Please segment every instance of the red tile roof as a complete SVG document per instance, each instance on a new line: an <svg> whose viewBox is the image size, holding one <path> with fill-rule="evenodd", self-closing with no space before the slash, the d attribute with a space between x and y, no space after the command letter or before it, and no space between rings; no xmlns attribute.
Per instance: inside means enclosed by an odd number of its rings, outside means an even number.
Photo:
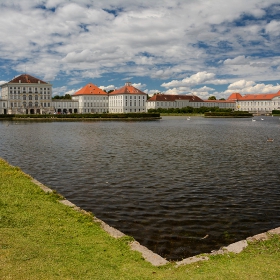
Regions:
<svg viewBox="0 0 280 280"><path fill-rule="evenodd" d="M23 74L21 75L16 77L12 80L8 82L11 83L26 83L30 84L34 83L38 84L38 82L42 84L49 84L45 82L44 81L27 74Z"/></svg>
<svg viewBox="0 0 280 280"><path fill-rule="evenodd" d="M128 81L123 87L114 91L110 93L110 95L125 94L136 94L140 95L138 94L146 95L146 93L145 93L131 85L130 81L129 83Z"/></svg>
<svg viewBox="0 0 280 280"><path fill-rule="evenodd" d="M107 95L107 93L103 91L103 90L99 88L95 85L91 83L88 84L81 89L77 91L77 92L73 94L73 96L84 95Z"/></svg>
<svg viewBox="0 0 280 280"><path fill-rule="evenodd" d="M278 93L259 94L247 94L243 96L240 95L242 94L237 93L233 93L229 96L227 100L243 101L250 100L270 100L277 96L280 96L280 91L276 92Z"/></svg>
<svg viewBox="0 0 280 280"><path fill-rule="evenodd" d="M239 93L232 93L227 99L228 101L231 100L235 101L241 99L242 97L243 96Z"/></svg>
<svg viewBox="0 0 280 280"><path fill-rule="evenodd" d="M248 100L270 100L277 96L280 96L280 92L276 93L264 94L248 94L242 97L241 101Z"/></svg>
<svg viewBox="0 0 280 280"><path fill-rule="evenodd" d="M203 102L203 100L198 97L194 95L174 95L160 94L156 94L151 97L151 98L147 100L147 102L156 101L172 101L189 100L191 102Z"/></svg>
<svg viewBox="0 0 280 280"><path fill-rule="evenodd" d="M221 103L235 103L235 100L230 100L226 99L228 100L204 100L204 102L208 102Z"/></svg>

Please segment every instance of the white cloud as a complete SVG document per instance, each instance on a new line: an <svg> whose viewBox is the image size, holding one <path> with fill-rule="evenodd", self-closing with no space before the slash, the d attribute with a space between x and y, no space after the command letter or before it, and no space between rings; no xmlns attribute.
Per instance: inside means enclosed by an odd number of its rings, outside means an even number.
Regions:
<svg viewBox="0 0 280 280"><path fill-rule="evenodd" d="M138 83L132 83L132 86L136 88L141 90L145 88L146 86L146 84Z"/></svg>
<svg viewBox="0 0 280 280"><path fill-rule="evenodd" d="M63 78L68 85L79 84L86 80L99 78L106 74L113 73L122 80L123 76L146 77L171 81L161 84L167 89L183 87L193 87L199 85L226 85L231 77L235 79L262 80L280 79L277 69L280 63L275 64L279 46L277 38L280 33L279 20L270 20L267 8L274 4L280 4L275 0L247 0L245 6L243 0L227 1L212 1L156 0L152 1L144 0L109 0L103 1L79 0L8 0L0 3L0 39L1 65L6 65L14 71L22 73L26 66L29 73L54 82ZM253 20L240 21L245 14L257 17ZM264 51L271 54L271 58L261 58ZM197 73L187 77L186 73ZM115 14L106 10L115 10ZM9 79L2 75L2 79ZM44 5L46 8L37 8Z"/></svg>
<svg viewBox="0 0 280 280"><path fill-rule="evenodd" d="M110 90L114 90L115 88L115 86L113 85L109 85L107 86L99 86L100 89L108 91Z"/></svg>
<svg viewBox="0 0 280 280"><path fill-rule="evenodd" d="M174 89L168 89L165 93L165 94L172 95L179 95L182 93L176 88L172 88Z"/></svg>
<svg viewBox="0 0 280 280"><path fill-rule="evenodd" d="M7 83L9 81L0 81L0 85Z"/></svg>
<svg viewBox="0 0 280 280"><path fill-rule="evenodd" d="M264 67L266 68L271 66L271 64L267 62L251 62L250 65L251 67L255 67L259 68Z"/></svg>
<svg viewBox="0 0 280 280"><path fill-rule="evenodd" d="M175 87L177 88L167 89L169 90L165 91L165 94L178 95L186 94L190 94L191 91L189 87Z"/></svg>
<svg viewBox="0 0 280 280"><path fill-rule="evenodd" d="M161 91L154 89L150 90L147 89L143 91L150 96L151 96L156 93L160 93Z"/></svg>
<svg viewBox="0 0 280 280"><path fill-rule="evenodd" d="M64 96L66 94L73 94L78 90L71 89L73 90L69 90L68 91L67 86L64 86L60 87L54 87L53 90L53 96L57 96L56 95L60 96Z"/></svg>
<svg viewBox="0 0 280 280"><path fill-rule="evenodd" d="M255 82L253 81L240 80L238 81L233 83L228 86L228 89L233 90L239 90L245 88L251 87L255 85Z"/></svg>
<svg viewBox="0 0 280 280"><path fill-rule="evenodd" d="M225 65L244 65L249 63L248 57L247 59L243 54L242 56L238 56L233 59L226 59L224 62Z"/></svg>
<svg viewBox="0 0 280 280"><path fill-rule="evenodd" d="M256 83L253 81L249 81L241 80L231 84L228 86L228 90L225 91L224 94L227 95L231 94L233 92L238 92L243 95L245 94L249 94L268 93L275 93L279 91L280 90L280 86L278 83L277 85L260 83Z"/></svg>
<svg viewBox="0 0 280 280"><path fill-rule="evenodd" d="M65 96L67 94L72 95L80 89L76 90L72 89L73 90L69 90L65 92Z"/></svg>
<svg viewBox="0 0 280 280"><path fill-rule="evenodd" d="M215 89L205 86L200 88L194 89L193 90L193 91L198 92L205 92L214 91Z"/></svg>
<svg viewBox="0 0 280 280"><path fill-rule="evenodd" d="M201 72L199 72L184 79L180 81L176 80L166 83L163 83L161 86L168 88L172 87L185 86L193 86L201 84L206 84L204 83L211 84L224 84L229 83L225 80L221 79L214 79L215 75L214 73L209 73L205 71Z"/></svg>
<svg viewBox="0 0 280 280"><path fill-rule="evenodd" d="M275 37L280 35L280 21L272 20L272 21L268 23L265 29L266 33L272 36L276 36Z"/></svg>

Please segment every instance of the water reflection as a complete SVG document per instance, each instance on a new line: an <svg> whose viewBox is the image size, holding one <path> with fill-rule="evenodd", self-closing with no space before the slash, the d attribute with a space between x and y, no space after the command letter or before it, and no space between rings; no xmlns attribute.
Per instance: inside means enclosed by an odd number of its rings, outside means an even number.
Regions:
<svg viewBox="0 0 280 280"><path fill-rule="evenodd" d="M12 164L18 166L38 180L56 190L74 203L87 210L91 211L99 218L134 238L152 250L169 259L178 259L213 250L251 235L256 234L280 225L279 192L278 184L280 177L278 170L280 122L278 118L266 117L264 121L253 122L249 119L217 119L191 118L190 122L183 117L164 117L161 121L149 122L55 122L32 123L28 122L12 123L7 127L5 122L0 122L1 148L1 156ZM267 137L273 137L275 142L266 142Z"/></svg>

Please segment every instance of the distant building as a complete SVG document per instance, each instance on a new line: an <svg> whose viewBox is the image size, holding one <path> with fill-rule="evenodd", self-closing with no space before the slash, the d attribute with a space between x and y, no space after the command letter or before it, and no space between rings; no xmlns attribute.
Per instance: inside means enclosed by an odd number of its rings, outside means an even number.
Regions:
<svg viewBox="0 0 280 280"><path fill-rule="evenodd" d="M165 108L163 109L177 108L191 107L198 108L205 106L204 101L198 97L193 95L174 95L160 94L156 94L151 97L151 98L147 100L147 104L146 106L147 112L150 108L151 109Z"/></svg>
<svg viewBox="0 0 280 280"><path fill-rule="evenodd" d="M196 108L205 107L217 107L226 109L230 109L260 114L269 114L274 110L280 110L280 90L276 93L260 94L248 94L243 96L239 93L232 93L227 100L203 100L197 96L193 95L178 95L156 94L147 100L147 94L136 88L129 82L122 87L111 92L107 93L92 83L87 84L81 89L72 95L72 99L52 99L52 85L44 81L27 74L23 74L16 77L10 81L1 85L0 114L42 114L65 113L133 113L145 112L151 109L157 109L162 108L164 109L190 107Z"/></svg>
<svg viewBox="0 0 280 280"><path fill-rule="evenodd" d="M276 92L278 93L258 94L248 94L244 96L243 96L239 93L233 93L229 96L227 100L231 100L235 102L236 104L236 110L243 111L247 111L251 113L262 114L269 114L274 110L280 110L280 91Z"/></svg>
<svg viewBox="0 0 280 280"><path fill-rule="evenodd" d="M1 84L2 92L2 98L7 104L4 109L4 113L11 114L46 114L53 113L54 109L52 105L52 85L39 79L27 74L23 74L2 85Z"/></svg>
<svg viewBox="0 0 280 280"><path fill-rule="evenodd" d="M138 89L133 86L132 86L130 82L127 82L123 87L114 91L109 94L109 113L127 113L146 112L146 108L147 94Z"/></svg>
<svg viewBox="0 0 280 280"><path fill-rule="evenodd" d="M53 99L52 102L53 106L55 110L55 113L59 114L78 113L78 109L79 105L78 101L73 100L69 99Z"/></svg>
<svg viewBox="0 0 280 280"><path fill-rule="evenodd" d="M217 107L221 109L229 109L236 110L236 102L232 100L204 100L204 105L202 106L209 107Z"/></svg>
<svg viewBox="0 0 280 280"><path fill-rule="evenodd" d="M0 114L7 114L7 100L1 100L0 98Z"/></svg>
<svg viewBox="0 0 280 280"><path fill-rule="evenodd" d="M72 100L78 102L78 113L107 113L108 111L108 94L101 89L99 88L95 85L91 83L89 83L81 89L72 95Z"/></svg>

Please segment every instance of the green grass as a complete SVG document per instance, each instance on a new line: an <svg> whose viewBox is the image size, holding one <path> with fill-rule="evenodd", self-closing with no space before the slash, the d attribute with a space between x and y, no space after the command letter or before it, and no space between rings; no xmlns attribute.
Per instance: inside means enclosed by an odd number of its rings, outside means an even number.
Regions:
<svg viewBox="0 0 280 280"><path fill-rule="evenodd" d="M195 113L160 113L160 116L198 116L203 117L204 115L205 114Z"/></svg>
<svg viewBox="0 0 280 280"><path fill-rule="evenodd" d="M209 261L197 263L176 268L173 263L160 267L154 267L143 259L140 253L130 250L128 242L132 238L126 237L119 239L114 239L101 229L99 225L93 221L91 213L80 213L58 202L61 196L54 194L46 194L38 186L31 182L31 178L16 167L12 167L0 159L0 279L89 279L238 279L279 279L280 271L280 241L279 236L275 236L268 241L253 243L238 255L232 254L227 255L211 256Z"/></svg>

